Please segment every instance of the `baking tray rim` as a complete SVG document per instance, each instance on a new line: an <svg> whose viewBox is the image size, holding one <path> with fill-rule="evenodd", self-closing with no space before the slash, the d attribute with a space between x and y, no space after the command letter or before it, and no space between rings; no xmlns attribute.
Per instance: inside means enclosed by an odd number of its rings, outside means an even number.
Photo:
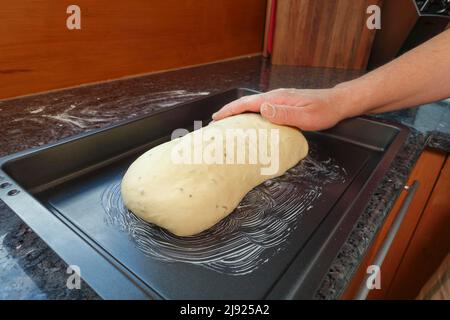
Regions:
<svg viewBox="0 0 450 320"><path fill-rule="evenodd" d="M144 282L127 269L124 265L111 256L96 244L79 235L82 230L76 230L62 215L57 215L46 207L34 196L8 175L3 169L9 161L16 160L42 151L78 140L150 117L179 108L184 105L193 103L234 91L238 93L261 93L255 90L244 88L236 88L182 102L173 106L129 119L121 120L101 128L91 130L60 139L54 142L40 146L30 148L4 156L0 158L0 184L9 183L6 188L0 188L0 199L25 223L63 260L70 266L70 261L80 261L80 252L83 252L82 263L82 277L103 299L162 299L160 295ZM388 150L393 142L399 138L399 133L406 131L408 135L410 129L404 125L364 116L359 118L387 126L399 130L386 150ZM105 274L110 281L111 277L115 278L114 284L119 286L111 291L111 282L104 279ZM67 243L78 248L75 250L67 250ZM12 190L20 191L13 196L7 195Z"/></svg>

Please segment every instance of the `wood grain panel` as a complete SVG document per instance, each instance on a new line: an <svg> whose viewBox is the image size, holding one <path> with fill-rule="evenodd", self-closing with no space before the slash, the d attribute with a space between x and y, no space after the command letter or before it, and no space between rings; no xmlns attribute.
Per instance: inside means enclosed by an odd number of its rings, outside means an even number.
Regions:
<svg viewBox="0 0 450 320"><path fill-rule="evenodd" d="M389 290L386 296L389 299L414 299L419 293L421 288L434 273L450 250L450 158L447 158L446 163L440 175L430 198L418 224L414 235L409 244Z"/></svg>
<svg viewBox="0 0 450 320"><path fill-rule="evenodd" d="M382 28L376 34L373 43L371 54L369 60L369 67L373 69L388 62L397 56L403 44L416 23L419 17L417 10L412 0L396 0L394 1L385 1L383 5L382 16L381 14Z"/></svg>
<svg viewBox="0 0 450 320"><path fill-rule="evenodd" d="M368 294L368 299L383 299L386 295L392 281L417 224L421 214L432 191L446 157L444 153L432 150L425 150L418 160L408 179L407 184L411 185L415 180L419 180L420 184L401 226L381 267L381 290L373 290ZM356 294L366 275L367 266L371 264L374 259L403 203L408 192L402 191L373 242L366 255L341 298L342 299L352 299Z"/></svg>
<svg viewBox="0 0 450 320"><path fill-rule="evenodd" d="M76 4L81 8L81 30L70 30L66 29L67 7L72 1L24 0L7 1L2 0L0 14L1 25L0 32L0 98L8 97L132 75L210 62L248 54L261 53L263 42L266 0L231 1L227 0L140 0L118 1L99 0L95 1L77 0Z"/></svg>
<svg viewBox="0 0 450 320"><path fill-rule="evenodd" d="M277 2L276 23L272 63L277 64L362 69L366 67L375 31L367 29L366 24L367 16L366 11L368 6L374 4L381 5L381 0L356 0L352 1L344 0L285 0Z"/></svg>

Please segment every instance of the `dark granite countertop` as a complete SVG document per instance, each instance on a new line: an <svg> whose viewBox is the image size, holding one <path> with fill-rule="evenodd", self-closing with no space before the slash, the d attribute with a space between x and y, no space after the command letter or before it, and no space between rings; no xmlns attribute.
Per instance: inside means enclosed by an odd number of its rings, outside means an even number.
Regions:
<svg viewBox="0 0 450 320"><path fill-rule="evenodd" d="M244 87L262 91L283 87L310 88L325 88L362 75L360 71L324 68L311 68L287 66L272 66L258 56L203 66L109 82L48 93L0 101L0 126L2 130L0 137L0 156L56 141L65 137L106 126L119 121L142 115L195 98L237 87ZM316 295L320 299L337 298L349 281L368 247L405 183L412 168L423 149L426 145L450 152L450 99L428 105L402 111L384 114L379 117L399 122L413 128L409 138L372 198L348 240L341 249ZM0 299L97 299L97 295L83 282L81 290L69 290L66 286L67 277L66 264L0 200Z"/></svg>

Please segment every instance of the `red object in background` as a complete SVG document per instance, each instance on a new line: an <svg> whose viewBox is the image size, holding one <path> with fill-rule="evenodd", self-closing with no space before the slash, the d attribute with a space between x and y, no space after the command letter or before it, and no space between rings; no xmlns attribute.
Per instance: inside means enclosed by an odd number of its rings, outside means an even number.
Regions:
<svg viewBox="0 0 450 320"><path fill-rule="evenodd" d="M276 14L276 8L277 0L273 0L271 5L270 16L269 29L268 33L267 46L267 51L269 55L271 55L273 51L273 42L275 26Z"/></svg>

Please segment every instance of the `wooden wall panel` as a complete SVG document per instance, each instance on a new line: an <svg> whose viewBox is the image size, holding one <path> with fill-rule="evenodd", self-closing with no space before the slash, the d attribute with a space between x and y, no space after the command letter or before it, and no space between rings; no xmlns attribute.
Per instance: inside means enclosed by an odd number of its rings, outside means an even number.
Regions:
<svg viewBox="0 0 450 320"><path fill-rule="evenodd" d="M396 57L409 34L418 20L419 16L415 5L412 0L396 0L392 1L384 1L381 18L382 22L382 29L377 32L374 39L371 53L368 64L371 69L381 66Z"/></svg>
<svg viewBox="0 0 450 320"><path fill-rule="evenodd" d="M9 97L131 75L216 61L243 55L261 52L263 42L266 0L150 0L135 0L121 1L99 0L56 1L44 0L0 0L0 19L2 26L0 30L0 98ZM70 30L66 29L67 7L75 2L81 9L81 30Z"/></svg>
<svg viewBox="0 0 450 320"><path fill-rule="evenodd" d="M374 4L380 5L382 0L332 0L284 0L277 2L276 23L272 63L279 64L357 69L362 69L366 67L375 33L375 30L369 30L366 26L366 21L369 16L366 12L368 6Z"/></svg>

